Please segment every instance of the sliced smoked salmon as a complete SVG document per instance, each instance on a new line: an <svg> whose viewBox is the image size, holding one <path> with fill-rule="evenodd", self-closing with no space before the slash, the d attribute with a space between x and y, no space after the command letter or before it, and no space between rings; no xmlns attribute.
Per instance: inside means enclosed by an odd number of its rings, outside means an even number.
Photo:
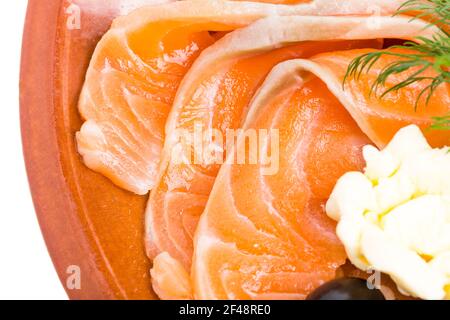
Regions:
<svg viewBox="0 0 450 320"><path fill-rule="evenodd" d="M79 102L79 109L82 116L86 121L77 134L78 149L88 167L104 175L120 187L138 194L146 194L154 185L165 134L163 129L176 92L181 80L200 52L217 40L209 31L228 31L244 26L257 19L272 14L289 15L293 14L306 15L320 15L369 14L374 2L354 0L351 9L337 5L335 1L327 0L319 0L293 5L285 5L215 0L203 1L178 1L166 4L142 7L125 16L116 19L112 27L99 42L90 64ZM390 14L397 8L390 2L378 0L380 14ZM162 1L141 0L142 4L158 3ZM129 6L125 6L124 12L128 11Z"/></svg>
<svg viewBox="0 0 450 320"><path fill-rule="evenodd" d="M363 130L378 147L384 147L392 138L398 130L410 124L415 124L421 127L430 144L435 147L441 147L450 143L450 131L428 130L433 121L433 117L443 116L450 112L450 83L444 83L437 88L427 104L425 97L416 105L417 99L422 91L429 85L431 81L422 81L409 86L401 90L392 92L380 99L380 94L385 90L400 82L419 69L413 68L403 73L390 76L387 80L385 87L380 87L378 92L371 93L371 88L381 69L390 64L402 58L384 55L373 67L368 73L364 73L358 78L350 77L343 87L343 81L349 64L355 58L373 50L367 50L358 50L335 52L331 54L324 54L313 58L311 62L301 62L307 69L320 77L340 100ZM437 75L434 69L429 68L420 76L433 78ZM394 52L405 53L405 51L392 50Z"/></svg>
<svg viewBox="0 0 450 320"><path fill-rule="evenodd" d="M97 47L90 64L79 103L79 110L86 121L77 135L78 149L88 167L103 174L119 186L138 194L146 194L153 184L159 163L160 153L164 139L164 126L180 81L201 50L212 44L215 40L208 31L229 30L248 22L263 14L264 10L257 6L252 14L241 13L245 5L236 3L225 8L208 2L200 3L179 2L158 6L145 7L115 21L113 26L101 40Z"/></svg>
<svg viewBox="0 0 450 320"><path fill-rule="evenodd" d="M308 57L316 53L326 51L377 46L378 41L337 41L319 42L331 39L353 40L358 39L399 38L410 39L419 34L426 36L431 34L431 30L424 30L425 23L420 21L410 22L408 18L401 17L393 18L389 17L379 18L380 27L374 32L367 18L331 17L271 17L259 21L245 28L232 32L204 51L193 65L183 81L177 94L166 128L166 140L163 153L158 181L150 196L146 214L147 249L149 257L153 258L158 254L166 251L174 258L179 260L185 268L189 269L193 248L192 239L199 217L202 213L220 166L208 163L199 156L200 161L190 161L178 163L180 156L177 152L183 143L179 139L178 133L182 130L190 134L194 134L197 124L205 130L218 129L224 136L226 129L240 128L245 115L246 109L254 94L271 68L281 61L298 57ZM206 144L215 146L210 136ZM222 150L224 158L227 150Z"/></svg>
<svg viewBox="0 0 450 320"><path fill-rule="evenodd" d="M247 1L265 3L284 5L292 5L305 4L309 3L314 4L315 9L316 9L314 14L327 15L357 15L361 16L368 15L391 15L396 12L399 7L406 1L404 0L352 0L338 1L334 0L330 1L326 0L233 0L236 1Z"/></svg>
<svg viewBox="0 0 450 320"><path fill-rule="evenodd" d="M279 130L279 142L266 139L258 146L261 153L271 149L270 144L279 143L279 171L273 175L262 175L263 164L252 165L226 164L222 167L196 232L194 258L192 266L194 294L197 299L303 299L314 289L334 277L338 267L345 263L346 257L344 250L334 232L335 225L326 217L323 207L333 187L333 183L343 173L363 166L360 150L362 146L370 142L339 102L317 77L304 83L301 77L292 77L276 95L257 100L244 128L258 130ZM236 148L249 148L241 144Z"/></svg>
<svg viewBox="0 0 450 320"><path fill-rule="evenodd" d="M151 272L152 282L153 288L160 298L164 300L192 300L193 296L191 280L189 275L181 264L167 253L162 253L155 258L153 262L154 266Z"/></svg>

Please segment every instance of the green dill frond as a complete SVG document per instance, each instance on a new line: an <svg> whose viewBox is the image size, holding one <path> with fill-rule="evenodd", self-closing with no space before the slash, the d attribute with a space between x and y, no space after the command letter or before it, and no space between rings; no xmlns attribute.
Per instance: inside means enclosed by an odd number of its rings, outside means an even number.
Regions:
<svg viewBox="0 0 450 320"><path fill-rule="evenodd" d="M413 41L406 42L402 45L393 46L386 50L376 51L362 55L352 60L348 67L343 83L344 87L349 78L359 79L363 73L368 73L383 56L392 56L398 59L384 67L379 73L371 88L371 94L379 92L381 87L386 89L378 96L380 98L416 83L426 83L425 87L418 96L414 106L416 110L422 99L427 105L439 86L450 82L450 35L443 30L435 34L432 38L418 37ZM450 0L408 0L401 6L396 14L400 14L413 11L421 12L411 20L422 18L431 21L429 25L450 26ZM386 86L390 77L408 73L405 79L390 87ZM431 126L435 129L450 129L449 123L442 125L442 118L449 120L447 115L446 117L433 119L436 125ZM426 75L427 71L432 69L436 72L432 78ZM406 49L406 52L392 51L392 49Z"/></svg>
<svg viewBox="0 0 450 320"><path fill-rule="evenodd" d="M439 130L450 130L450 113L446 115L441 117L435 117L433 118L434 122L430 129Z"/></svg>
<svg viewBox="0 0 450 320"><path fill-rule="evenodd" d="M428 83L417 98L415 106L416 109L422 98L428 103L436 89L443 83L450 83L450 74L448 67L450 64L450 38L444 35L435 35L433 39L419 38L417 43L413 42L408 42L401 46L394 46L389 49L408 49L408 53L404 53L387 50L371 52L358 57L351 62L344 78L344 83L351 77L359 79L363 73L370 71L375 64L383 56L390 56L397 57L398 60L389 64L382 69L378 75L371 88L371 94L378 91L382 86L387 89L379 96L382 98L388 94L409 86L414 83L423 82ZM387 81L392 76L401 74L409 70L415 70L402 81L392 87L386 88ZM435 77L423 76L424 72L433 67L437 74Z"/></svg>

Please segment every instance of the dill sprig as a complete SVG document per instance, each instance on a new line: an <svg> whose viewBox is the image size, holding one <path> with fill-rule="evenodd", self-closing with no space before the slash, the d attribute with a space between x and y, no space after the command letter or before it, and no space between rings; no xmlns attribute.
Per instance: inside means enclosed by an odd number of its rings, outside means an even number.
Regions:
<svg viewBox="0 0 450 320"><path fill-rule="evenodd" d="M388 80L391 76L401 74L413 68L415 71L408 75L408 77L397 84L386 89L380 96L381 99L388 94L406 87L414 83L427 81L427 84L418 96L415 105L416 110L421 98L426 97L426 103L428 103L436 89L443 83L450 83L450 72L447 70L450 65L450 38L442 34L437 34L431 39L421 37L417 38L418 42L407 42L403 45L392 46L390 49L408 49L408 53L404 53L386 50L368 53L354 59L350 64L344 79L345 83L349 77L361 78L362 73L370 71L374 64L384 56L390 56L397 57L400 59L389 64L382 69L371 87L371 94L378 91L380 87L385 87ZM432 67L436 72L436 76L424 76L425 71Z"/></svg>
<svg viewBox="0 0 450 320"><path fill-rule="evenodd" d="M430 126L430 129L439 130L450 130L450 113L446 115L441 117L435 117L433 118L434 122L433 125Z"/></svg>
<svg viewBox="0 0 450 320"><path fill-rule="evenodd" d="M431 38L417 37L414 42L409 41L401 45L392 46L387 50L376 51L362 55L351 61L344 79L344 85L350 77L359 79L363 73L368 73L376 63L384 56L390 56L400 58L382 69L371 87L371 93L377 93L381 87L386 88L379 98L383 98L388 94L409 86L415 83L425 82L426 86L418 95L415 105L415 110L423 98L427 105L436 90L441 84L450 83L450 37L447 31L443 30ZM420 12L410 20L422 18L430 21L429 26L450 26L450 0L408 0L398 10L396 15L413 11ZM446 130L450 129L448 114L447 116L434 118L433 129ZM403 74L408 71L408 76L397 84L387 88L387 81L391 76ZM432 77L426 75L426 70L433 68L437 74ZM393 49L406 49L407 52L390 51Z"/></svg>

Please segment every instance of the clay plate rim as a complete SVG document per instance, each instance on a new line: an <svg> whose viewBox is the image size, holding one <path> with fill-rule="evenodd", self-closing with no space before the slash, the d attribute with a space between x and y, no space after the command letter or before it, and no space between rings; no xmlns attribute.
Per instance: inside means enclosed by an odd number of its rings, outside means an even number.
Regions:
<svg viewBox="0 0 450 320"><path fill-rule="evenodd" d="M68 169L73 161L73 133L68 131L78 124L67 123L67 117L61 117L63 93L67 85L59 72L66 62L61 54L64 44L66 21L64 14L69 2L65 0L29 0L24 32L21 62L20 89L20 112L23 149L30 187L37 217L49 252L63 286L71 299L157 299L150 287L148 271L149 264L140 245L129 255L128 260L136 260L135 265L120 264L119 250L114 249L112 244L105 246L102 236L108 236L105 231L100 230L103 234L97 234L100 218L93 222L86 213L76 191L78 182L74 175L75 169L70 173ZM99 188L116 193L116 198L123 198L123 202L132 202L135 209L144 205L145 199L133 197L116 188L102 177L86 171L87 179L99 184ZM81 289L71 287L71 265L82 270ZM142 230L138 230L136 235L126 237L127 245L141 236ZM130 270L137 269L141 277L126 274ZM81 84L77 83L72 91L80 90ZM120 235L120 227L115 226L115 232ZM70 101L66 105L74 106L76 102ZM142 217L132 217L134 223ZM111 21L103 22L102 29ZM80 164L76 164L81 171Z"/></svg>

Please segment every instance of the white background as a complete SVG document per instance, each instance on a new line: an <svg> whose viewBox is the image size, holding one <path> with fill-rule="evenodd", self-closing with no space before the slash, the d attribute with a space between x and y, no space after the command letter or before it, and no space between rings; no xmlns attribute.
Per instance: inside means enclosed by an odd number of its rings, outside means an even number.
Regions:
<svg viewBox="0 0 450 320"><path fill-rule="evenodd" d="M0 53L1 68L0 73L0 99L1 103L0 112L0 212L0 299L67 299L67 295L59 281L50 259L41 234L34 211L28 186L23 160L20 134L19 111L19 92L18 88L20 63L21 40L27 0L14 0L12 1L3 1L0 10L0 38L2 42Z"/></svg>

